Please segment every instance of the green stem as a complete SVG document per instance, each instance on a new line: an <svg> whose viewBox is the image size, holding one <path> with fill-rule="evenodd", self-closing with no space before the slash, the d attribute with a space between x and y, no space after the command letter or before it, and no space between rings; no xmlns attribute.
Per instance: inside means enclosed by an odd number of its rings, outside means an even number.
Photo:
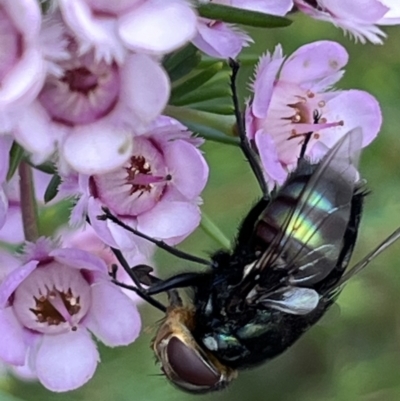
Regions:
<svg viewBox="0 0 400 401"><path fill-rule="evenodd" d="M204 232L221 245L224 249L229 249L231 244L229 240L224 234L207 215L203 212L202 213L202 217L200 225Z"/></svg>
<svg viewBox="0 0 400 401"><path fill-rule="evenodd" d="M35 196L32 171L28 163L23 161L19 164L20 188L20 198L22 217L25 239L30 242L34 242L39 238L38 221L38 210Z"/></svg>
<svg viewBox="0 0 400 401"><path fill-rule="evenodd" d="M236 120L234 116L229 116L217 115L213 113L201 111L183 107L169 106L166 107L165 112L168 116L178 119L180 121L187 121L200 124L206 126L216 129L229 136L235 136L235 131L234 129Z"/></svg>

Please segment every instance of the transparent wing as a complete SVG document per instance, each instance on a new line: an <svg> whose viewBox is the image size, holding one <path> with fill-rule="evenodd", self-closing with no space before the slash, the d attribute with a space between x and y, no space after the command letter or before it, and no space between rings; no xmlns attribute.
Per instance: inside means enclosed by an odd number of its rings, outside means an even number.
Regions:
<svg viewBox="0 0 400 401"><path fill-rule="evenodd" d="M262 299L262 304L294 314L304 314L316 307L317 294L305 291L301 287L310 286L325 278L335 267L342 248L344 235L350 220L351 206L356 184L359 178L357 167L361 147L362 135L361 129L357 128L348 133L331 149L312 174L305 179L296 175L283 186L264 214L261 219L277 226L277 234L260 258L246 277L247 284L241 288L247 288L250 280L258 275L268 277L270 265L284 270L289 280L281 284L273 294L264 295L260 280L258 287L258 300ZM295 202L289 214L281 205L285 203ZM287 288L281 293L282 287Z"/></svg>

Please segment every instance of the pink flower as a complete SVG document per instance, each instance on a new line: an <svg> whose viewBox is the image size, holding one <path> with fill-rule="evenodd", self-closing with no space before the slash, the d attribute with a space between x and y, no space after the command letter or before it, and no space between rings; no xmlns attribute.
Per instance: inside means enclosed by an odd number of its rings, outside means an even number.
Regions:
<svg viewBox="0 0 400 401"><path fill-rule="evenodd" d="M212 57L223 58L236 58L243 48L248 46L253 40L247 34L234 25L225 23L220 21L216 21L203 18L198 18L197 29L197 35L192 41L195 46L208 55ZM293 0L275 0L271 1L259 0L217 0L212 2L229 6L261 12L269 14L283 16L293 7Z"/></svg>
<svg viewBox="0 0 400 401"><path fill-rule="evenodd" d="M296 168L305 134L313 132L306 149L306 155L315 161L320 160L326 152L331 147L347 132L356 127L361 127L363 134L362 147L368 145L376 136L380 128L382 119L379 105L375 98L366 92L357 90L337 91L328 91L343 75L342 67L346 65L349 56L342 46L334 42L326 41L319 41L301 47L285 61L281 47L277 46L273 54L268 53L259 61L253 86L254 95L246 109L246 131L249 138L258 148L265 172L265 177L270 189L284 182L289 172Z"/></svg>
<svg viewBox="0 0 400 401"><path fill-rule="evenodd" d="M72 230L68 230L63 229L60 235L64 246L81 249L99 257L106 263L109 273L111 273L113 265L117 266L116 279L121 282L132 286L132 280L120 264L110 248L97 236L95 231L89 224L85 224L83 228ZM140 244L141 245L130 251L124 251L123 255L129 266L133 267L139 265L145 264L151 266L154 264L151 259L155 249L155 245L147 241ZM142 300L135 292L121 288L122 291L130 298L136 302L141 302Z"/></svg>
<svg viewBox="0 0 400 401"><path fill-rule="evenodd" d="M235 58L241 51L243 47L247 47L253 40L244 32L232 24L228 24L220 21L215 21L203 18L198 18L197 29L197 36L191 41L194 45L209 56L219 58Z"/></svg>
<svg viewBox="0 0 400 401"><path fill-rule="evenodd" d="M0 285L0 329L2 333L2 340L0 344L0 358L7 363L23 367L28 356L29 366L44 386L53 391L68 391L81 386L93 376L99 359L99 354L90 332L108 346L127 345L137 338L140 328L140 317L134 304L109 279L106 265L101 259L82 250L71 248L58 249L48 240L42 238L35 244L30 244L27 248L26 260L24 264L14 269L5 277Z"/></svg>
<svg viewBox="0 0 400 401"><path fill-rule="evenodd" d="M121 1L89 0L60 0L59 4L64 19L77 38L81 52L86 52L93 48L96 60L103 59L108 62L115 60L120 63L124 60L128 50L147 54L162 55L170 52L184 45L195 35L196 23L196 15L189 2L182 0L125 0Z"/></svg>
<svg viewBox="0 0 400 401"><path fill-rule="evenodd" d="M339 2L336 0L317 0L312 2L304 0L293 0L298 9L316 19L330 22L341 28L351 36L363 43L367 40L375 44L382 44L382 39L387 35L376 26L377 24L386 25L396 24L400 23L400 6L398 0L351 0L343 2Z"/></svg>
<svg viewBox="0 0 400 401"><path fill-rule="evenodd" d="M88 176L80 175L77 179L67 178L61 190L80 195L80 199L74 209L72 215L72 224L83 222L88 212L92 226L103 241L111 246L126 250L139 247L143 251L143 241L111 222L98 220L96 216L103 215L102 207L106 206L124 222L153 237L165 240L171 244L176 244L192 232L200 223L199 198L208 178L208 167L200 151L196 147L202 142L191 137L182 125L166 116L157 120L152 129L143 135L134 138L133 149L128 160L123 166L108 173Z"/></svg>
<svg viewBox="0 0 400 401"><path fill-rule="evenodd" d="M0 23L1 27L0 40L1 52L0 69L0 132L9 132L14 126L19 117L23 114L23 107L29 104L34 100L41 88L45 75L45 65L39 43L39 35L41 23L41 14L39 5L36 0L3 0L0 5Z"/></svg>
<svg viewBox="0 0 400 401"><path fill-rule="evenodd" d="M73 37L64 29L65 44L67 42L68 59L54 61L58 67L53 66L52 70L59 73L48 75L44 86L34 104L23 115L14 134L21 145L33 154L34 162L38 164L44 161L58 149L61 162L60 169L72 168L85 173L100 173L114 169L127 161L132 149L132 131L138 132L146 126L162 112L168 101L170 89L168 76L158 62L144 54L129 54L121 66L113 62L97 61L93 52L80 55ZM49 29L55 30L55 25L48 24ZM58 21L56 13L50 17ZM64 28L59 20L59 30Z"/></svg>

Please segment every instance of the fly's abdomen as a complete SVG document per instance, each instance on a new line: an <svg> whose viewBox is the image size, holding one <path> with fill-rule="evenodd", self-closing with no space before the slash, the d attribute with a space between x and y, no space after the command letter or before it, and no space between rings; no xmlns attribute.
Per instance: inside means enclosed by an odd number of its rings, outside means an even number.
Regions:
<svg viewBox="0 0 400 401"><path fill-rule="evenodd" d="M342 240L349 221L354 184L341 178L339 172L331 171L322 184L313 186L311 182L314 176L312 171L305 173L293 175L260 216L256 224L254 240L258 247L269 250L269 254L279 254L281 259L287 264L286 268L291 271L297 271L295 281L299 282L303 280L312 281L313 271L318 271L318 280L322 279L334 268L342 246Z"/></svg>

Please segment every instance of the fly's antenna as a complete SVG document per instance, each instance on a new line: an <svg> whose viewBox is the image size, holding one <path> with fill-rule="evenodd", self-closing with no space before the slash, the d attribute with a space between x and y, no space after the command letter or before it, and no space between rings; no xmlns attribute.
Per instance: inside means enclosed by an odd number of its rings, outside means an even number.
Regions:
<svg viewBox="0 0 400 401"><path fill-rule="evenodd" d="M244 118L244 116L240 109L239 104L236 81L237 81L237 76L240 66L238 62L233 59L229 59L229 64L232 72L230 82L232 97L237 128L239 135L241 148L247 160L248 161L255 176L265 199L269 199L269 191L257 156L250 144L246 136Z"/></svg>

